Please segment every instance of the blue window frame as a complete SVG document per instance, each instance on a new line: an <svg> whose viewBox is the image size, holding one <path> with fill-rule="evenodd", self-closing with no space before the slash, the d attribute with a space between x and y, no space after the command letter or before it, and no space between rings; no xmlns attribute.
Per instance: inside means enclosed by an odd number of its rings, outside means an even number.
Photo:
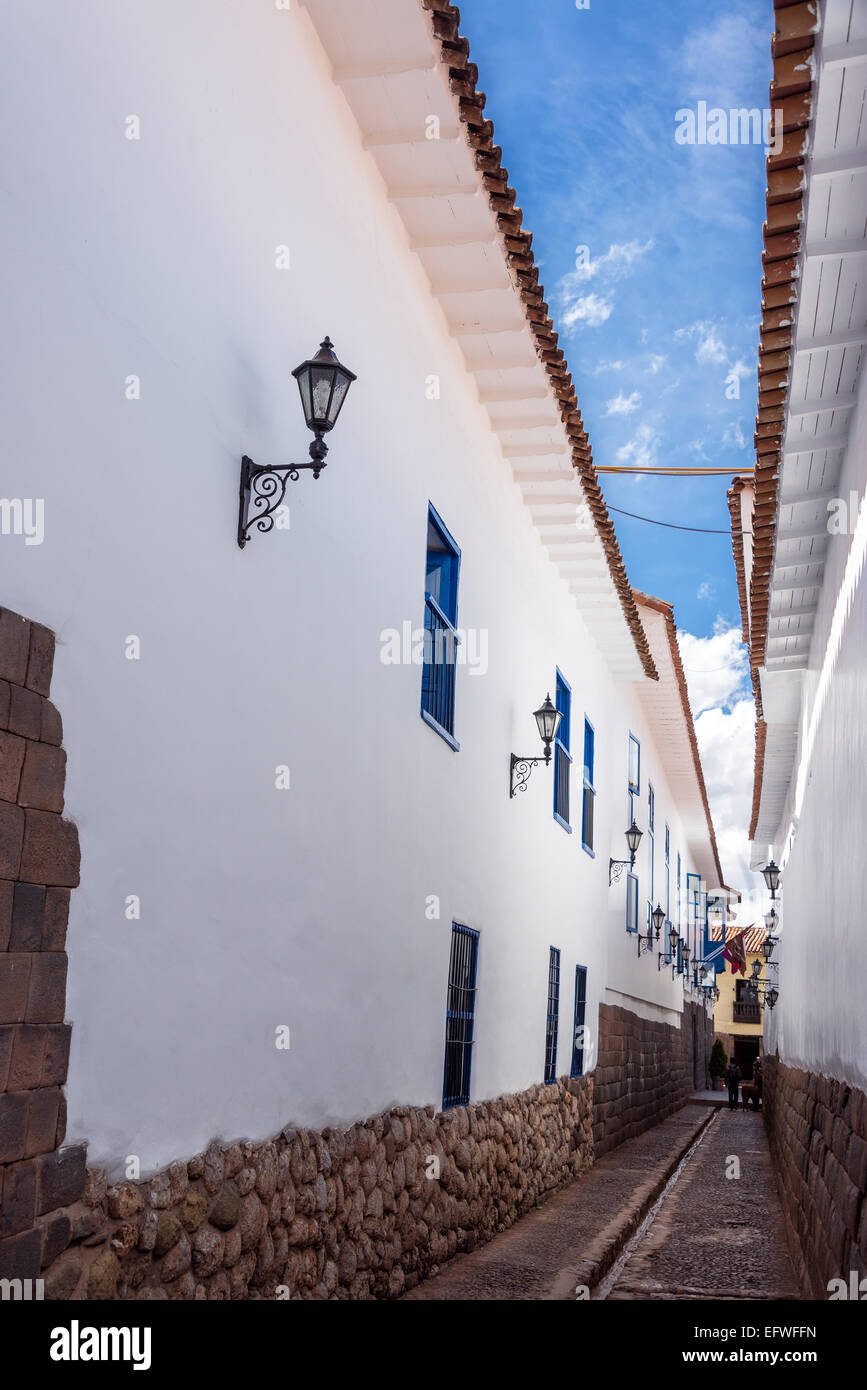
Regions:
<svg viewBox="0 0 867 1390"><path fill-rule="evenodd" d="M571 720L571 688L558 669L556 675L556 707L562 715L554 743L554 802L553 809L554 817L562 827L571 833L569 795L569 782L572 759L570 754Z"/></svg>
<svg viewBox="0 0 867 1390"><path fill-rule="evenodd" d="M648 836L649 858L649 906L652 913L655 887L655 794L652 784L648 783Z"/></svg>
<svg viewBox="0 0 867 1390"><path fill-rule="evenodd" d="M479 932L453 922L447 998L443 1096L443 1110L469 1102L471 1074Z"/></svg>
<svg viewBox="0 0 867 1390"><path fill-rule="evenodd" d="M700 919L701 875L696 873L686 873L687 909L686 939L691 948L694 948L697 925ZM679 970L680 968L680 956L678 956Z"/></svg>
<svg viewBox="0 0 867 1390"><path fill-rule="evenodd" d="M632 873L627 873L626 907L626 931L634 932L638 931L638 877Z"/></svg>
<svg viewBox="0 0 867 1390"><path fill-rule="evenodd" d="M582 818L582 846L589 854L594 855L595 784L594 779L595 757L595 731L589 720L585 716L584 729L584 752Z"/></svg>
<svg viewBox="0 0 867 1390"><path fill-rule="evenodd" d="M421 701L421 717L457 751L460 747L454 737L455 673L459 638L456 630L457 618L460 551L435 509L429 503L428 516L425 585L425 625Z"/></svg>
<svg viewBox="0 0 867 1390"><path fill-rule="evenodd" d="M556 1071L559 1013L560 959L560 952L558 948L551 947L549 951L549 962L544 1079L545 1083L550 1084L556 1080Z"/></svg>
<svg viewBox="0 0 867 1390"><path fill-rule="evenodd" d="M575 1008L572 1055L570 1074L574 1078L583 1074L585 1013L586 1005L586 990L587 968L579 965L576 969L575 1000Z"/></svg>
<svg viewBox="0 0 867 1390"><path fill-rule="evenodd" d="M665 907L666 925L670 924L670 828L667 823L665 826Z"/></svg>
<svg viewBox="0 0 867 1390"><path fill-rule="evenodd" d="M640 795L640 743L634 735L629 734L629 751L628 782L630 795Z"/></svg>
<svg viewBox="0 0 867 1390"><path fill-rule="evenodd" d="M681 880L682 876L681 855L678 851L676 861L676 883L677 905L677 926L679 932L681 928Z"/></svg>

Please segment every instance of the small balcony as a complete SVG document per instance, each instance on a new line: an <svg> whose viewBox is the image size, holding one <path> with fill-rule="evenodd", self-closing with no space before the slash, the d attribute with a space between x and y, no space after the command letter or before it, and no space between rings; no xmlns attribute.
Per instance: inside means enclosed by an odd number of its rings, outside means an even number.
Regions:
<svg viewBox="0 0 867 1390"><path fill-rule="evenodd" d="M762 1020L761 1011L761 1006L758 1002L746 1001L733 1001L733 1021L736 1023L761 1024Z"/></svg>

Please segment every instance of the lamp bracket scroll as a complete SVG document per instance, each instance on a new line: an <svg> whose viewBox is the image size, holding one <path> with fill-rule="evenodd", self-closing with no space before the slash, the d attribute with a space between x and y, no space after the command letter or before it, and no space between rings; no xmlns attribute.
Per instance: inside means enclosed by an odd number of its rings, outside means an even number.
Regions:
<svg viewBox="0 0 867 1390"><path fill-rule="evenodd" d="M511 753L510 762L510 798L514 798L518 791L524 792L533 767L538 764L550 762L550 758L538 757L521 757Z"/></svg>
<svg viewBox="0 0 867 1390"><path fill-rule="evenodd" d="M301 471L311 470L315 480L326 465L327 445L319 438L310 444L311 457L317 451L311 462L270 467L258 465L247 455L242 458L239 494L238 545L243 549L251 537L250 533L253 527L264 533L271 531L275 523L275 516L283 502L289 480L298 481Z"/></svg>

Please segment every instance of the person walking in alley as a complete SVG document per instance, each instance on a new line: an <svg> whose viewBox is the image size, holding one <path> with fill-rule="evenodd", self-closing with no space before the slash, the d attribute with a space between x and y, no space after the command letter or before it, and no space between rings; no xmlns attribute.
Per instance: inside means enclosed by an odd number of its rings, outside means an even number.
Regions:
<svg viewBox="0 0 867 1390"><path fill-rule="evenodd" d="M731 1111L737 1109L738 1099L739 1084L741 1077L740 1069L733 1057L726 1067L725 1078L728 1090L729 1102L729 1107Z"/></svg>

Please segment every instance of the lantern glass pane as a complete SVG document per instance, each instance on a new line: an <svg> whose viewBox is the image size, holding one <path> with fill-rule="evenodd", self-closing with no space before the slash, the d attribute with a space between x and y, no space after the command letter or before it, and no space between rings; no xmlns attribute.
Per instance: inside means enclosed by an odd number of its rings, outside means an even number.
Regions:
<svg viewBox="0 0 867 1390"><path fill-rule="evenodd" d="M335 374L333 369L313 367L311 374L312 413L309 419L319 425L329 423L329 411Z"/></svg>
<svg viewBox="0 0 867 1390"><path fill-rule="evenodd" d="M302 371L297 378L305 421L308 422L312 419L312 407L310 389L310 375L309 371Z"/></svg>
<svg viewBox="0 0 867 1390"><path fill-rule="evenodd" d="M338 416L350 384L350 379L342 373L338 373L335 379L334 388L329 411L329 420L332 425L335 423Z"/></svg>

